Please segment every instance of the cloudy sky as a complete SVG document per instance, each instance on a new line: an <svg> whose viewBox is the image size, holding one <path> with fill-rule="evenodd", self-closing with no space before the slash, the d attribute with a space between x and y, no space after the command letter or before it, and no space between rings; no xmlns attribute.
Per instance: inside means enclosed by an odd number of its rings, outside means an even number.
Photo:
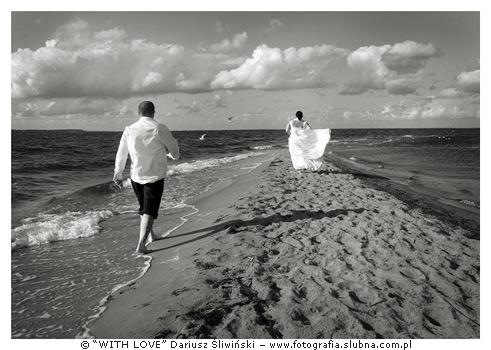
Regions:
<svg viewBox="0 0 491 350"><path fill-rule="evenodd" d="M78 128L88 130L120 130L137 118L137 104L144 99L155 101L158 120L175 130L196 129L225 129L282 128L297 110L301 110L314 127L348 128L389 127L478 127L480 114L479 14L475 12L383 12L379 13L333 12L154 12L150 13L82 12L12 12L12 129Z"/></svg>

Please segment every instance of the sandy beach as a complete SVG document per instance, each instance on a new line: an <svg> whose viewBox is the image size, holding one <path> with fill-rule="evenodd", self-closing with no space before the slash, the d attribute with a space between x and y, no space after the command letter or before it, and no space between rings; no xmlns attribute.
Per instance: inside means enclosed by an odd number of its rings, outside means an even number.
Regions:
<svg viewBox="0 0 491 350"><path fill-rule="evenodd" d="M326 162L318 173L294 171L287 150L273 153L271 159L248 174L221 182L191 202L199 211L187 217L188 221L168 236L150 245L152 260L150 270L140 279L111 296L101 317L89 325L91 334L97 338L480 338L479 270L480 266L478 225L460 224L445 212L431 211L415 202L376 188L366 181L367 177Z"/></svg>

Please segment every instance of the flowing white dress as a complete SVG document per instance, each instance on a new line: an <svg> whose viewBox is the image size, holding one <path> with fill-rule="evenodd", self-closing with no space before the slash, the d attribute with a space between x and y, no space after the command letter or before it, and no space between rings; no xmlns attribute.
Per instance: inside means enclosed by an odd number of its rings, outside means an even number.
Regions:
<svg viewBox="0 0 491 350"><path fill-rule="evenodd" d="M315 171L319 170L322 164L322 159L325 148L330 139L330 129L306 129L307 123L303 122L301 127L294 126L294 121L290 121L286 131L290 130L289 145L289 149L293 166L295 169L299 170L303 169Z"/></svg>

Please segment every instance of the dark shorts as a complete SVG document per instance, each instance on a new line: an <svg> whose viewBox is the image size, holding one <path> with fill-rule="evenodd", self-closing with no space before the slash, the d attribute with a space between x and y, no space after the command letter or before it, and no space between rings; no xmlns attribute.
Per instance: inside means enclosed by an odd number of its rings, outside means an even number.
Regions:
<svg viewBox="0 0 491 350"><path fill-rule="evenodd" d="M141 184L131 180L131 183L139 203L139 215L147 214L156 219L158 215L158 212L164 187L164 179L162 179L152 183Z"/></svg>

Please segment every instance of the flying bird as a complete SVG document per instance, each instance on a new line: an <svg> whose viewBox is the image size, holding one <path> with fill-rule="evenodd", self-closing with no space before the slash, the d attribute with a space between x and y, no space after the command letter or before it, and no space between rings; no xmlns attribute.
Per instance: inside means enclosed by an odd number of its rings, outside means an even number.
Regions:
<svg viewBox="0 0 491 350"><path fill-rule="evenodd" d="M230 116L229 118L228 116L228 122L231 122L233 118L236 118L234 116Z"/></svg>
<svg viewBox="0 0 491 350"><path fill-rule="evenodd" d="M204 133L204 134L200 136L199 140L204 140L206 135L206 133Z"/></svg>

